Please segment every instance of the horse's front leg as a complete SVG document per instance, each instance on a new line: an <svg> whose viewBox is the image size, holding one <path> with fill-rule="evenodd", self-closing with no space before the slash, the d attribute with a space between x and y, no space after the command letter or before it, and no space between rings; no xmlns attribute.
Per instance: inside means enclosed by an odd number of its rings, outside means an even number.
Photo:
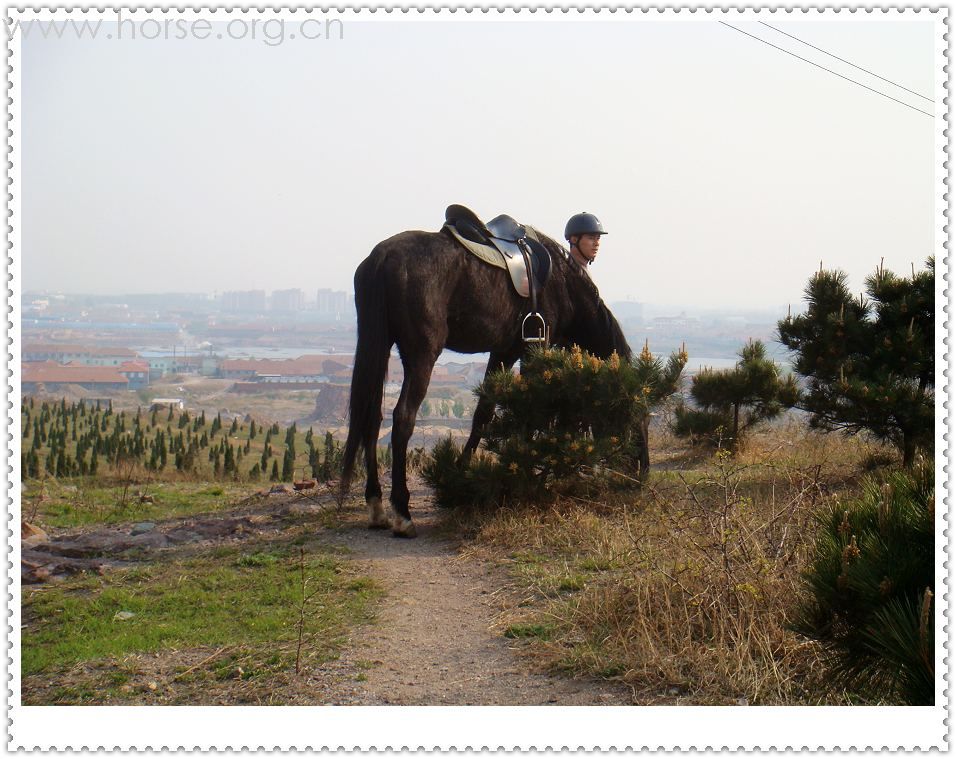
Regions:
<svg viewBox="0 0 956 759"><path fill-rule="evenodd" d="M459 460L460 464L466 464L479 445L484 429L491 420L494 413L494 403L483 394L479 397L473 417L470 435L463 449ZM510 370L517 360L517 356L512 357L504 354L491 353L484 377L486 381L490 374L501 369Z"/></svg>

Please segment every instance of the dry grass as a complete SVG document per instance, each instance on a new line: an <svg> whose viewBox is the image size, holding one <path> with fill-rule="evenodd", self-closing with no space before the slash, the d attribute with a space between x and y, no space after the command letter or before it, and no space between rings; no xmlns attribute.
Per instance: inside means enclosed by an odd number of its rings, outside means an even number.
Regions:
<svg viewBox="0 0 956 759"><path fill-rule="evenodd" d="M472 538L466 549L511 564L516 602L503 618L504 635L527 640L527 652L552 669L619 680L632 686L635 703L758 704L844 703L848 695L831 691L819 678L821 650L788 629L787 614L800 590L799 574L813 540L812 514L825 502L852 493L863 470L887 458L885 450L864 441L810 433L798 424L784 424L752 437L737 458L672 447L657 455L657 470L644 491L619 492L599 501L565 500L546 506L511 507L492 513L458 513L454 527Z"/></svg>

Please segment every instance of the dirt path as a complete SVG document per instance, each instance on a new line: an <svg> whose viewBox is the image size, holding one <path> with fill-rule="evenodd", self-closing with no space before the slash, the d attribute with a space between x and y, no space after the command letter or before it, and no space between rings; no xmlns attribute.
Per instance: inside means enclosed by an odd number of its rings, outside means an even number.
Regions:
<svg viewBox="0 0 956 759"><path fill-rule="evenodd" d="M496 594L507 580L502 570L459 556L453 544L441 537L435 527L440 515L424 488L412 493L412 513L419 531L416 540L393 539L387 532L367 530L359 521L334 535L334 542L348 546L354 559L388 590L376 625L356 632L340 659L321 671L330 678L331 698L338 704L474 705L627 704L627 694L610 683L566 679L534 671L511 646L496 623L503 605Z"/></svg>
<svg viewBox="0 0 956 759"><path fill-rule="evenodd" d="M536 671L531 660L516 651L522 644L503 635L509 608L507 570L460 554L456 546L437 529L441 516L426 487L414 486L411 505L419 536L413 540L395 538L387 531L367 529L363 504L359 499L336 511L331 493L308 499L294 496L264 497L222 513L163 520L141 534L124 524L56 538L45 544L24 549L24 580L36 583L78 571L110 571L111 566L123 566L128 551L137 552L136 561L208 548L228 542L292 539L310 521L310 537L331 547L347 547L347 558L358 573L372 578L386 590L374 623L352 630L339 659L282 682L273 683L272 696L282 703L364 705L401 704L413 705L628 704L630 693L615 684L601 681L573 680ZM198 649L129 656L142 681L174 682L176 672L205 660L214 650ZM143 703L265 703L270 693L247 693L241 681L234 692L228 687L221 692L161 690L158 695L146 690ZM36 703L50 703L45 692L54 686L39 675L26 684Z"/></svg>

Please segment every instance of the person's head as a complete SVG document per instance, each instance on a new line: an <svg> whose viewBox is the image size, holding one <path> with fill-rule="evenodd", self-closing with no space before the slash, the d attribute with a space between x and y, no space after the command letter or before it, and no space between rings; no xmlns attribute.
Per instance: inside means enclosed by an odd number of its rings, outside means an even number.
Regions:
<svg viewBox="0 0 956 759"><path fill-rule="evenodd" d="M582 212L571 217L568 221L565 228L565 239L569 242L572 255L578 263L584 266L588 265L596 258L600 245L601 238L606 232L599 219L593 214Z"/></svg>

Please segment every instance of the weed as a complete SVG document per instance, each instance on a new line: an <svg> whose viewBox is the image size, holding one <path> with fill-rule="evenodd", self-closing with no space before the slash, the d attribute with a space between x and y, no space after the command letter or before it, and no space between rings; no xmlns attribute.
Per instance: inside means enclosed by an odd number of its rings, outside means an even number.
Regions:
<svg viewBox="0 0 956 759"><path fill-rule="evenodd" d="M555 631L554 625L546 623L520 623L509 626L504 632L505 637L514 639L519 638L535 638L546 641L551 639Z"/></svg>
<svg viewBox="0 0 956 759"><path fill-rule="evenodd" d="M820 506L857 489L861 461L873 448L865 441L834 440L784 424L753 434L734 458L718 456L691 468L655 473L641 491L614 491L586 499L560 498L548 505L508 506L491 513L479 510L451 517L476 536L466 550L506 558L520 590L521 618L506 628L505 637L528 640L527 652L545 665L577 675L612 677L630 684L639 703L671 702L676 695L684 701L706 704L733 703L744 697L750 704L843 703L850 697L823 682L823 647L796 634L788 625L813 537L813 514Z"/></svg>

